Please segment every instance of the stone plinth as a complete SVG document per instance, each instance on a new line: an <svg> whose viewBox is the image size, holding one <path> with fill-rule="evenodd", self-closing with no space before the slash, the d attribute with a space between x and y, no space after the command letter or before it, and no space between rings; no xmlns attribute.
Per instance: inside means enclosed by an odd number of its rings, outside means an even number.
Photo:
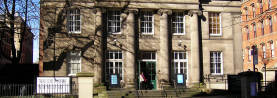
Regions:
<svg viewBox="0 0 277 98"><path fill-rule="evenodd" d="M78 78L78 83L79 87L78 85L79 89L78 87L79 91L79 98L93 98L93 78L95 74L93 73L86 73L80 72L82 73L77 73L76 75Z"/></svg>

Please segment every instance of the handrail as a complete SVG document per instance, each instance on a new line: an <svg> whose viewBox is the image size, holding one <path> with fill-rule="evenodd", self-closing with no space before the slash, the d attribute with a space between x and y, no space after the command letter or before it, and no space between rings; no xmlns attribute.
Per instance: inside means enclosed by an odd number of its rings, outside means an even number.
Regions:
<svg viewBox="0 0 277 98"><path fill-rule="evenodd" d="M139 98L138 91L138 86L136 78L135 80L135 90L137 97L138 98Z"/></svg>
<svg viewBox="0 0 277 98"><path fill-rule="evenodd" d="M161 84L161 88L162 98L163 98L163 97L167 98L167 94L162 83ZM165 95L166 96L164 96L164 95Z"/></svg>
<svg viewBox="0 0 277 98"><path fill-rule="evenodd" d="M173 84L173 90L176 95L177 98L178 96L176 89L176 82L173 78L172 80Z"/></svg>

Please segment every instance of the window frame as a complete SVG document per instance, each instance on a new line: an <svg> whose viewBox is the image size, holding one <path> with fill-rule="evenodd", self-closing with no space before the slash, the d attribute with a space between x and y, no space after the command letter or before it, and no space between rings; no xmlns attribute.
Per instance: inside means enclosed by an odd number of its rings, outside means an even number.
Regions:
<svg viewBox="0 0 277 98"><path fill-rule="evenodd" d="M185 29L186 31L185 26L185 14L186 13L182 12L178 11L180 12L176 11L174 12L172 12L172 19L171 17L172 24L171 22L172 26L172 31L173 35L185 35L186 34ZM174 15L173 17L174 13L178 14L174 17L177 19L177 17L181 17L182 16L176 16L180 13L184 14L183 15L182 18L183 18L181 23L180 24L183 24L183 28L182 26L183 32L179 33L174 32L174 24L178 24L180 23L174 23L173 20ZM179 19L180 18L178 18L178 19ZM177 28L177 30L178 30L178 29Z"/></svg>
<svg viewBox="0 0 277 98"><path fill-rule="evenodd" d="M143 35L153 35L154 33L154 12L151 10L144 10L140 11L140 33ZM151 23L152 27L152 29L151 33L146 32L142 32L142 28L143 30L142 25L143 21L142 23L142 18L144 18L142 14L142 12L151 12L152 14L151 18L152 17ZM145 27L148 28L150 27ZM150 17L149 15L148 17ZM149 22L149 21L148 20L148 22Z"/></svg>
<svg viewBox="0 0 277 98"><path fill-rule="evenodd" d="M262 15L263 11L263 7L262 0L261 0L260 5L260 12Z"/></svg>
<svg viewBox="0 0 277 98"><path fill-rule="evenodd" d="M272 42L270 42L271 55L272 58L275 57L274 44L273 40Z"/></svg>
<svg viewBox="0 0 277 98"><path fill-rule="evenodd" d="M107 81L108 77L107 75L111 74L110 73L110 70L111 69L113 69L113 73L112 73L113 75L116 71L114 70L118 69L118 73L120 74L120 69L121 67L122 75L122 80L124 80L124 52L120 50L109 50L105 52L105 78ZM122 63L122 67L118 66L118 67L115 66L117 61L119 63L121 62ZM109 68L107 68L107 62L108 64L113 63L113 67L111 68L109 64ZM110 56L111 52L113 56L112 56L113 58L107 58L107 55L108 53L109 55L108 57L110 57ZM121 53L122 54L122 58L120 60L119 56L120 58L119 54ZM116 54L114 53L118 53L118 59L116 59L115 55L116 57ZM109 70L108 72L109 72L108 74L107 71L107 69Z"/></svg>
<svg viewBox="0 0 277 98"><path fill-rule="evenodd" d="M81 27L82 23L81 18L82 20L81 15L81 10L79 9L71 9L67 10L67 32L70 33L77 33L75 34L81 33ZM78 14L78 12L76 15L76 12L72 15L70 12L72 11L77 11L75 10L79 11L79 19L81 20L77 20L75 19ZM75 22L78 21L80 22L80 27L79 25L80 30L78 31L75 30L76 27L76 26ZM73 21L73 24L72 29L75 29L71 31L70 30L70 26L71 28L70 24L70 20L71 21ZM71 16L73 16L73 19L71 20L70 17Z"/></svg>
<svg viewBox="0 0 277 98"><path fill-rule="evenodd" d="M222 24L221 21L222 23L221 17L221 13L219 12L210 12L209 15L209 35L214 36L222 36ZM219 16L219 34L215 34L212 32L211 34L210 29L211 29L210 25L214 23L211 23L210 18L210 13L218 13L219 14L218 18Z"/></svg>
<svg viewBox="0 0 277 98"><path fill-rule="evenodd" d="M172 59L171 64L173 65L171 65L173 69L172 68L174 75L177 73L179 74L180 69L183 69L183 71L186 76L187 77L189 76L189 72L188 68L189 70L188 65L188 52L186 51L172 51L171 54L172 58L170 59ZM180 53L183 53L184 56L185 54L184 59L180 59L179 57ZM175 67L175 63L179 64L177 65L178 69L178 72L174 72L176 71ZM180 64L182 63L186 63L186 65L181 68ZM175 59L175 54L179 55L177 57L179 58ZM186 81L189 81L189 79L190 78L186 78Z"/></svg>
<svg viewBox="0 0 277 98"><path fill-rule="evenodd" d="M261 22L261 29L262 37L264 34L264 24L262 20Z"/></svg>
<svg viewBox="0 0 277 98"><path fill-rule="evenodd" d="M112 9L114 10L108 10L107 13L107 33L110 34L122 34L122 26L121 23L122 25L122 21L121 14L122 14L121 10L117 9ZM109 22L110 24L109 16L110 16L114 17L112 18L117 17L117 15L115 11L119 11L120 14L119 15L120 19L119 17L119 26L116 25L114 28L119 27L119 32L109 32L109 27L110 29ZM111 15L109 15L109 11L112 11L113 14ZM116 21L116 24L118 20L113 20L111 21Z"/></svg>
<svg viewBox="0 0 277 98"><path fill-rule="evenodd" d="M246 21L248 21L248 11L249 10L245 9L246 17Z"/></svg>
<svg viewBox="0 0 277 98"><path fill-rule="evenodd" d="M266 57L266 49L265 44L262 44L263 54L263 59L267 58Z"/></svg>
<svg viewBox="0 0 277 98"><path fill-rule="evenodd" d="M254 19L256 16L255 13L256 15L256 10L254 5L252 5L253 17Z"/></svg>
<svg viewBox="0 0 277 98"><path fill-rule="evenodd" d="M81 72L81 66L82 62L81 64L82 58L81 53L83 53L79 50L71 50L67 52L67 66L68 70L67 68L68 72L68 74L67 72L68 76L76 76L76 73L79 73L78 72L78 67L79 67L79 72ZM73 73L71 72L71 68L72 64L71 66L72 63L79 64L79 66L78 65L77 68L77 72L75 73ZM77 57L81 60L80 61L76 63L77 62L73 62L71 61L73 57ZM69 53L73 53L71 52L78 53L79 51L79 56L73 56Z"/></svg>
<svg viewBox="0 0 277 98"><path fill-rule="evenodd" d="M271 10L272 8L272 4L271 0L268 0L268 9Z"/></svg>
<svg viewBox="0 0 277 98"><path fill-rule="evenodd" d="M247 32L247 40L250 40L249 27L245 27Z"/></svg>
<svg viewBox="0 0 277 98"><path fill-rule="evenodd" d="M269 29L270 33L273 33L273 27L272 18L269 18Z"/></svg>
<svg viewBox="0 0 277 98"><path fill-rule="evenodd" d="M248 48L248 62L251 62L252 58L251 57L251 48Z"/></svg>
<svg viewBox="0 0 277 98"><path fill-rule="evenodd" d="M220 64L221 64L220 69L221 72L220 73L215 70L219 68L214 68L214 70L215 72L214 73L210 72L212 75L223 75L223 52L222 51L210 51L210 60L211 60L212 58L211 58L212 56L211 55L212 53L214 54L214 53L220 53ZM212 70L212 66L214 66L213 64L212 64L213 62L210 61L210 71ZM218 63L218 62L215 62L215 63ZM218 58L217 56L216 58ZM213 56L214 57L214 56ZM214 59L214 58L213 58ZM216 67L216 66L215 66Z"/></svg>

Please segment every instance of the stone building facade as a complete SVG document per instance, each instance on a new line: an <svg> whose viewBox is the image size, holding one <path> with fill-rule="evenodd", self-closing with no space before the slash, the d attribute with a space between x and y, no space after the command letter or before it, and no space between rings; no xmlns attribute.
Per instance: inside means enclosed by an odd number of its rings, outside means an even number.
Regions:
<svg viewBox="0 0 277 98"><path fill-rule="evenodd" d="M255 46L258 50L258 64L254 65L256 71L264 73L263 74L263 80L271 81L275 80L275 71L277 66L276 61L277 59L275 55L276 54L277 30L277 22L276 24L277 18L277 13L276 8L277 1L275 0L244 0L242 5L241 7L242 17L242 21L243 49L244 62L243 64L244 68L244 72L248 70L253 71L253 55L251 54L252 46ZM265 76L267 73L267 77ZM267 70L267 72L264 71Z"/></svg>
<svg viewBox="0 0 277 98"><path fill-rule="evenodd" d="M209 1L205 0L201 1L197 0L119 0L103 0L99 1L89 0L41 0L41 21L40 44L40 75L47 76L73 76L79 72L91 72L95 73L94 83L105 83L109 74L119 74L122 84L127 84L123 87L133 86L137 82L139 73L144 72L148 80L151 80L152 89L157 89L161 83L172 83L172 80L176 80L176 74L184 74L187 84L203 82L203 75L208 74L216 75L235 74L242 71L242 54L241 15L240 9L241 1Z"/></svg>

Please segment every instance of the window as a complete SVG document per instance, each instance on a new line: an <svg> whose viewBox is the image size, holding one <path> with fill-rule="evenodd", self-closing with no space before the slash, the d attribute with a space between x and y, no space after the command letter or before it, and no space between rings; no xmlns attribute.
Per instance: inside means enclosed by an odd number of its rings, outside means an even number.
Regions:
<svg viewBox="0 0 277 98"><path fill-rule="evenodd" d="M211 68L210 66L211 70L211 74L223 74L223 63L222 56L222 52L210 52L210 62Z"/></svg>
<svg viewBox="0 0 277 98"><path fill-rule="evenodd" d="M256 14L255 10L255 6L253 4L252 8L253 14L253 18L255 18L255 14Z"/></svg>
<svg viewBox="0 0 277 98"><path fill-rule="evenodd" d="M152 60L156 60L156 55L155 51L139 51L137 55L138 57L138 59L143 59Z"/></svg>
<svg viewBox="0 0 277 98"><path fill-rule="evenodd" d="M186 81L188 76L187 75L188 71L187 73L188 65L187 67L188 61L187 56L187 52L181 51L174 51L174 53L173 51L171 55L172 57L172 65L171 63L172 74L171 74L174 78L176 74L183 74L185 75L185 79Z"/></svg>
<svg viewBox="0 0 277 98"><path fill-rule="evenodd" d="M271 0L268 0L268 9L270 10L272 6L271 4Z"/></svg>
<svg viewBox="0 0 277 98"><path fill-rule="evenodd" d="M257 36L256 30L256 26L257 25L253 24L254 34L254 38L258 37Z"/></svg>
<svg viewBox="0 0 277 98"><path fill-rule="evenodd" d="M263 5L261 1L260 3L260 12L262 15L263 11Z"/></svg>
<svg viewBox="0 0 277 98"><path fill-rule="evenodd" d="M274 49L274 45L273 40L270 44L271 48L271 57L275 57Z"/></svg>
<svg viewBox="0 0 277 98"><path fill-rule="evenodd" d="M122 72L123 68L123 51L106 51L106 66L105 70L106 68L105 74L106 72L106 79L108 79L109 74L119 74L120 76L120 80L124 79L123 78L123 70Z"/></svg>
<svg viewBox="0 0 277 98"><path fill-rule="evenodd" d="M184 13L182 12L173 12L172 15L172 25L173 29L172 29L174 34L185 34L185 28L184 24L185 22Z"/></svg>
<svg viewBox="0 0 277 98"><path fill-rule="evenodd" d="M251 48L248 48L248 60L250 63L251 59Z"/></svg>
<svg viewBox="0 0 277 98"><path fill-rule="evenodd" d="M68 32L71 33L81 33L81 23L80 10L76 9L71 9L73 10L69 10L68 13Z"/></svg>
<svg viewBox="0 0 277 98"><path fill-rule="evenodd" d="M154 31L153 26L153 15L152 11L141 11L140 26L141 24L141 33L144 34L154 34L153 29Z"/></svg>
<svg viewBox="0 0 277 98"><path fill-rule="evenodd" d="M273 31L272 22L272 18L269 18L269 23L270 21L269 25L270 23L269 29L271 34Z"/></svg>
<svg viewBox="0 0 277 98"><path fill-rule="evenodd" d="M108 13L108 33L121 33L121 20L120 22L121 18L121 14L120 10L109 10Z"/></svg>
<svg viewBox="0 0 277 98"><path fill-rule="evenodd" d="M262 45L263 51L263 58L266 58L266 49L265 45L266 44Z"/></svg>
<svg viewBox="0 0 277 98"><path fill-rule="evenodd" d="M81 72L81 51L70 51L68 52L67 53L67 60L69 72L68 74L71 75L77 75L75 74Z"/></svg>
<svg viewBox="0 0 277 98"><path fill-rule="evenodd" d="M262 20L261 23L261 34L264 35L264 25Z"/></svg>
<svg viewBox="0 0 277 98"><path fill-rule="evenodd" d="M247 9L245 10L246 14L246 20L248 20L248 10Z"/></svg>
<svg viewBox="0 0 277 98"><path fill-rule="evenodd" d="M221 22L220 13L209 13L209 29L210 35L221 35Z"/></svg>
<svg viewBox="0 0 277 98"><path fill-rule="evenodd" d="M246 27L247 35L247 40L251 39L250 38L249 33L249 29L250 28Z"/></svg>

